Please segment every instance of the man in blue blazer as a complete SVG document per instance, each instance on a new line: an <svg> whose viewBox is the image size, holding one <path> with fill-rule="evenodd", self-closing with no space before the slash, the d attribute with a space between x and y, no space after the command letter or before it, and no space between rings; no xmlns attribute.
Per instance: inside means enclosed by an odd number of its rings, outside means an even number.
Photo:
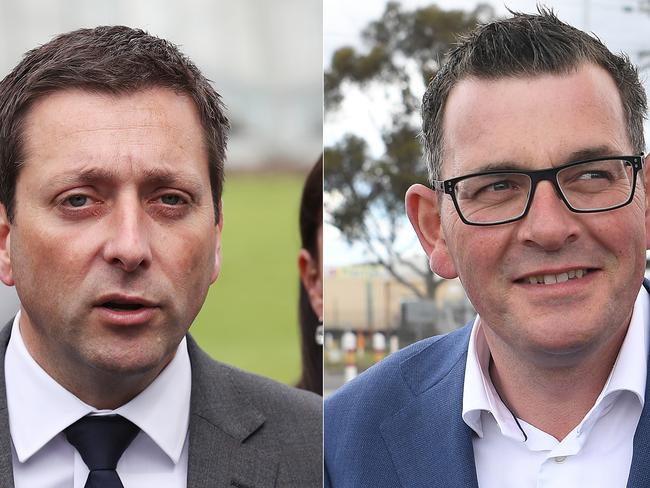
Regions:
<svg viewBox="0 0 650 488"><path fill-rule="evenodd" d="M597 39L558 20L553 13L541 8L537 15L518 14L479 27L461 41L429 85L422 101L423 139L432 189L416 184L406 194L407 213L435 273L444 278L459 278L479 316L466 327L444 336L429 338L394 354L337 391L325 404L325 484L331 487L532 487L543 486L636 487L650 484L650 420L647 376L650 312L648 285L643 286L650 214L643 127L647 99L635 69L626 57L614 55Z"/></svg>

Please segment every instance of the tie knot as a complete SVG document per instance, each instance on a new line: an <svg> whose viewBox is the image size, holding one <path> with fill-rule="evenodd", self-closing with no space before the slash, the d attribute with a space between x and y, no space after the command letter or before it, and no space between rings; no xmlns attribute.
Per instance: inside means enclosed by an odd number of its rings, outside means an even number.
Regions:
<svg viewBox="0 0 650 488"><path fill-rule="evenodd" d="M68 442L76 448L90 471L99 470L115 470L118 462L123 453L135 437L139 431L138 427L127 419L118 415L108 416L85 416L65 429L65 434Z"/></svg>

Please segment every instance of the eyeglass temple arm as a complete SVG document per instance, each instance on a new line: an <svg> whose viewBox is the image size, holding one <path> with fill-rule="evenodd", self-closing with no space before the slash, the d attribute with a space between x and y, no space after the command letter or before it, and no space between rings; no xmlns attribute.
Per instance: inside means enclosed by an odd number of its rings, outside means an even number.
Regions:
<svg viewBox="0 0 650 488"><path fill-rule="evenodd" d="M436 191L445 192L445 188L444 181L437 180L433 180L432 183L433 189Z"/></svg>

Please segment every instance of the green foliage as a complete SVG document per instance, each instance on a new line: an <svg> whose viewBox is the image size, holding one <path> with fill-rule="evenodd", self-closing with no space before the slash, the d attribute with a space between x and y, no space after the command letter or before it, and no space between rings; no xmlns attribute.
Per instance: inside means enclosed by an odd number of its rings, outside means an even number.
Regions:
<svg viewBox="0 0 650 488"><path fill-rule="evenodd" d="M299 329L297 315L298 285L297 254L300 247L298 212L304 176L300 174L259 174L241 175L227 175L224 197L224 224L222 244L222 264L221 273L216 283L212 285L205 304L190 330L201 346L214 358L289 384L294 384L300 376L300 358Z"/></svg>
<svg viewBox="0 0 650 488"><path fill-rule="evenodd" d="M366 48L363 53L350 46L341 47L333 54L330 67L325 73L325 102L327 113L334 113L356 87L368 97L368 105L379 104L388 111L388 123L379 129L384 148L382 156L376 159L369 152L367 142L357 135L347 134L333 146L325 148L325 189L332 197L327 208L330 223L339 229L349 242L362 241L375 261L382 264L397 280L410 287L417 296L422 294L405 275L404 270L409 269L424 279L427 284L427 294L432 296L435 285L427 266L417 267L402 258L395 248L395 241L404 223L404 194L412 183L427 183L418 140L419 124L416 115L425 85L440 67L440 63L458 36L472 29L480 21L485 22L494 16L492 6L481 4L471 12L456 10L446 11L435 5L404 11L399 3L389 2L380 18L369 23L361 33ZM387 102L396 98L396 104Z"/></svg>
<svg viewBox="0 0 650 488"><path fill-rule="evenodd" d="M343 99L345 82L362 85L374 81L388 84L403 89L405 105L402 110L409 112L414 110L418 103L412 92L410 77L405 67L414 63L423 83L426 84L436 72L449 49L459 36L475 27L478 22L485 22L494 16L493 8L487 4L479 4L471 13L460 10L444 10L435 5L428 6L405 12L398 2L389 2L380 18L369 23L362 32L362 38L367 48L366 53L359 53L352 47L347 46L339 48L332 56L330 69L325 72L325 99L327 109L334 109Z"/></svg>

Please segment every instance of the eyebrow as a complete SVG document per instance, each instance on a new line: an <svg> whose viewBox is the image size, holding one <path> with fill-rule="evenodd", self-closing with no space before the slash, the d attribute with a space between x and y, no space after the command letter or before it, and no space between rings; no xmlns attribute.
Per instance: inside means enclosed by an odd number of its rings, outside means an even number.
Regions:
<svg viewBox="0 0 650 488"><path fill-rule="evenodd" d="M607 156L620 155L617 151L606 145L583 148L572 152L565 158L559 161L559 166L577 161L593 159ZM505 160L503 161L489 162L476 168L472 173L476 173L503 170L510 170L517 171L522 170L526 171L531 169L521 162Z"/></svg>
<svg viewBox="0 0 650 488"><path fill-rule="evenodd" d="M159 167L146 169L143 173L144 179L153 186L189 186L191 190L197 192L203 187L205 183L202 179L195 175L184 172L172 171Z"/></svg>
<svg viewBox="0 0 650 488"><path fill-rule="evenodd" d="M82 169L81 171L71 171L56 175L49 181L48 186L55 185L67 186L68 185L98 185L102 183L118 181L120 178L119 172L113 168L97 167L95 166ZM171 171L163 167L147 168L139 173L138 178L142 178L148 185L155 186L175 186L180 185L188 188L192 191L198 192L204 185L204 181L196 176L185 172Z"/></svg>
<svg viewBox="0 0 650 488"><path fill-rule="evenodd" d="M562 163L567 164L576 161L591 159L608 156L623 156L618 151L606 145L602 145L591 148L587 148L575 151L569 155L568 159Z"/></svg>
<svg viewBox="0 0 650 488"><path fill-rule="evenodd" d="M90 185L104 181L109 181L117 179L117 173L114 169L104 168L92 167L90 168L85 168L80 171L70 171L58 174L52 177L50 184L64 185L73 184L83 184Z"/></svg>

